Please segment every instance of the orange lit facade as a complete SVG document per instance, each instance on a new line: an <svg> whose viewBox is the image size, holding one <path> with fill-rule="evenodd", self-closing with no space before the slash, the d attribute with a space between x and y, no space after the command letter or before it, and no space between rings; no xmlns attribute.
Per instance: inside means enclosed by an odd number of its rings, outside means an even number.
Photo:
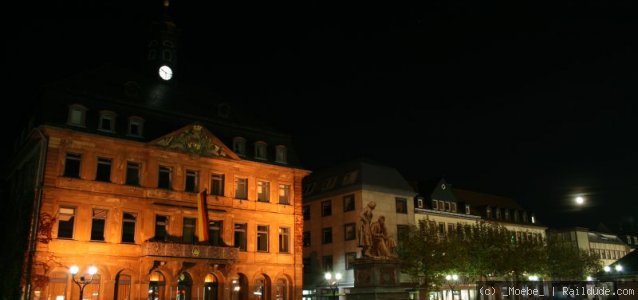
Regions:
<svg viewBox="0 0 638 300"><path fill-rule="evenodd" d="M11 175L12 198L33 205L21 285L23 299L61 300L78 299L80 291L70 272L71 265L80 267L75 279L92 277L86 273L91 265L97 267L97 273L82 292L85 299L301 299L302 275L302 178L310 173L300 168L287 136L254 127L239 125L229 116L227 107L203 117L145 107L73 96L61 89L53 93L52 101L45 101L38 117L40 126L34 126L25 140ZM207 190L208 241L200 242L196 233L198 193Z"/></svg>

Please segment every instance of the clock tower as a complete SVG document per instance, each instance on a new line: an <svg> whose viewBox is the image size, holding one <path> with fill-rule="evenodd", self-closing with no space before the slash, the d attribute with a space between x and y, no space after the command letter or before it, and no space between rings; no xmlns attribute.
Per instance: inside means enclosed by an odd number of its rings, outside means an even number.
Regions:
<svg viewBox="0 0 638 300"><path fill-rule="evenodd" d="M177 69L177 52L178 30L174 22L170 17L168 12L170 4L170 0L164 0L163 4L164 8L164 12L161 21L153 23L151 31L151 39L148 44L147 58L150 75L159 80L167 83L174 81Z"/></svg>

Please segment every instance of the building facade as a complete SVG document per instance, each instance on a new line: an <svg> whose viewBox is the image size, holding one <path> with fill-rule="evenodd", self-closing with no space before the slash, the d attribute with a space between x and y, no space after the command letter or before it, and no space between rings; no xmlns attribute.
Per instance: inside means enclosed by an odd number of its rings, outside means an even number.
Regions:
<svg viewBox="0 0 638 300"><path fill-rule="evenodd" d="M304 291L308 296L327 293L327 283L323 276L325 272L341 273L343 277L339 283L341 294L347 293L349 288L354 286L354 274L351 263L356 258L361 258L360 229L362 214L371 213L374 222L384 215L388 235L396 241L397 233L403 227L414 223L414 209L412 201L415 194L412 188L394 168L363 160L356 160L326 169L316 171L304 181L304 201L303 205L304 227L303 237L304 251Z"/></svg>
<svg viewBox="0 0 638 300"><path fill-rule="evenodd" d="M46 86L21 143L8 178L11 209L20 215L17 228L23 232L14 237L24 256L20 276L20 292L23 299L61 300L78 298L82 281L87 284L83 291L83 299L300 299L303 279L302 240L302 180L309 172L301 168L288 136L254 123L256 119L241 113L231 114L230 106L217 96L182 82L176 83L176 28L169 19L163 19L149 45L147 70L140 71L109 65ZM204 190L208 194L206 207L208 240L201 241L195 230L198 216L197 199ZM92 266L97 270L95 275L87 274Z"/></svg>
<svg viewBox="0 0 638 300"><path fill-rule="evenodd" d="M580 249L594 254L598 256L603 267L609 266L631 252L631 248L621 239L615 234L592 231L586 228L580 227L573 227L575 228L551 229L549 232L550 237L554 237L559 238L564 241L568 241Z"/></svg>

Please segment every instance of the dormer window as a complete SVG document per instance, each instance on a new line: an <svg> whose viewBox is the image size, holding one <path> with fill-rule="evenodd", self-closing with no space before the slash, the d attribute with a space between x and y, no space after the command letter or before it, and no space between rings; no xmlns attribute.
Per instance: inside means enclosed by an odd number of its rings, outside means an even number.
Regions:
<svg viewBox="0 0 638 300"><path fill-rule="evenodd" d="M528 216L526 211L523 211L522 216L522 222L525 223L529 222L528 220Z"/></svg>
<svg viewBox="0 0 638 300"><path fill-rule="evenodd" d="M264 142L260 141L255 143L255 158L258 159L266 160L267 158L267 144Z"/></svg>
<svg viewBox="0 0 638 300"><path fill-rule="evenodd" d="M115 132L115 125L116 115L114 112L110 111L102 110L104 111L100 111L100 115L98 127L99 130L109 132Z"/></svg>
<svg viewBox="0 0 638 300"><path fill-rule="evenodd" d="M509 220L508 221L510 220L510 216L509 209L504 209L504 216L505 220Z"/></svg>
<svg viewBox="0 0 638 300"><path fill-rule="evenodd" d="M501 219L501 210L500 208L496 208L496 214L495 212L496 219Z"/></svg>
<svg viewBox="0 0 638 300"><path fill-rule="evenodd" d="M131 136L138 137L142 137L143 133L143 129L144 121L145 120L140 117L135 116L129 117L128 128L128 135Z"/></svg>
<svg viewBox="0 0 638 300"><path fill-rule="evenodd" d="M536 222L536 220L534 214L531 214L531 223L535 224Z"/></svg>
<svg viewBox="0 0 638 300"><path fill-rule="evenodd" d="M519 221L519 212L516 210L513 211L513 216L514 222L518 223Z"/></svg>
<svg viewBox="0 0 638 300"><path fill-rule="evenodd" d="M488 219L492 217L492 211L490 207L488 207L490 206L486 207L486 215Z"/></svg>
<svg viewBox="0 0 638 300"><path fill-rule="evenodd" d="M470 206L471 205L467 204L465 206L465 214L469 214L468 215L471 213Z"/></svg>
<svg viewBox="0 0 638 300"><path fill-rule="evenodd" d="M276 148L276 162L281 163L287 163L287 150L286 146L282 145L277 145Z"/></svg>
<svg viewBox="0 0 638 300"><path fill-rule="evenodd" d="M233 150L237 155L241 156L245 156L246 154L246 139L245 139L242 137L235 137L233 140Z"/></svg>
<svg viewBox="0 0 638 300"><path fill-rule="evenodd" d="M70 125L74 126L85 127L86 113L88 109L84 106L79 104L73 104L69 106L69 108L67 124Z"/></svg>

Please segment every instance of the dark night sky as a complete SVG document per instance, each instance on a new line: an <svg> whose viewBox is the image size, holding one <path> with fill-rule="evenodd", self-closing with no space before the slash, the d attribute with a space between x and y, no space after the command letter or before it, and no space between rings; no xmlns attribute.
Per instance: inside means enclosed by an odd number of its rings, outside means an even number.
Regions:
<svg viewBox="0 0 638 300"><path fill-rule="evenodd" d="M420 5L365 2L335 3L323 1L263 1L259 4L222 0L205 7L191 1L174 0L172 6L176 23L182 30L179 74L183 80L207 86L227 98L236 107L258 111L261 117L294 137L296 146L306 167L312 169L361 155L396 167L411 180L445 176L452 185L516 198L538 213L540 220L550 224L593 226L602 221L610 222L632 218L638 222L638 38L638 23L632 1L494 1L419 1ZM49 1L39 5L30 1L7 10L19 21L6 24L5 63L10 90L20 102L18 112L2 119L5 127L24 115L38 85L106 63L135 64L144 59L148 24L161 10L161 1L119 1ZM575 210L568 200L575 193L586 193L589 206Z"/></svg>

